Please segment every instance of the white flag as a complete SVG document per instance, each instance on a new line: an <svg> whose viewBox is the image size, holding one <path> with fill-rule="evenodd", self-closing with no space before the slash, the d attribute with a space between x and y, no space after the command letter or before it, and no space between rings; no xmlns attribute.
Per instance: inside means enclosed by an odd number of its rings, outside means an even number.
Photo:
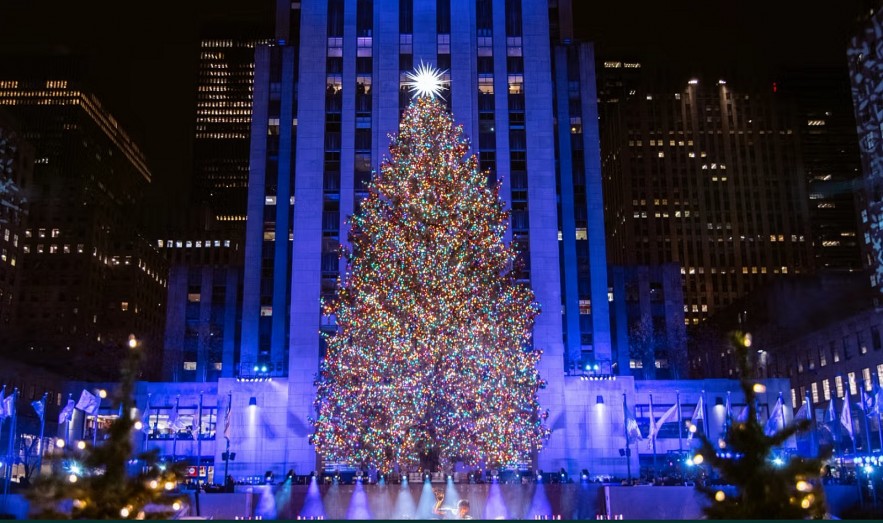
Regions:
<svg viewBox="0 0 883 523"><path fill-rule="evenodd" d="M84 389L76 405L76 409L83 410L86 414L93 415L98 413L100 402L99 398L95 395Z"/></svg>
<svg viewBox="0 0 883 523"><path fill-rule="evenodd" d="M64 423L70 420L72 416L73 412L75 408L75 403L72 399L68 399L66 406L60 411L58 420L59 424Z"/></svg>
<svg viewBox="0 0 883 523"><path fill-rule="evenodd" d="M4 404L4 396L5 386L3 386L3 387L0 391L0 421L1 421L7 417L8 415L5 409Z"/></svg>
<svg viewBox="0 0 883 523"><path fill-rule="evenodd" d="M844 402L840 417L840 422L846 429L851 439L854 438L853 431L854 429L852 420L851 411L848 394L847 394L844 400Z"/></svg>
<svg viewBox="0 0 883 523"><path fill-rule="evenodd" d="M15 417L15 391L13 394L9 395L2 402L2 406L4 417Z"/></svg>
<svg viewBox="0 0 883 523"><path fill-rule="evenodd" d="M663 424L667 422L676 414L677 408L677 403L670 408L657 420L652 425L650 437L651 439L655 439L658 432L661 428Z"/></svg>
<svg viewBox="0 0 883 523"><path fill-rule="evenodd" d="M704 404L703 397L700 397L694 410L694 412L691 418L691 425L696 426L698 431L698 421L702 419L704 424ZM695 433L694 431L690 431L688 435L688 441L692 439Z"/></svg>

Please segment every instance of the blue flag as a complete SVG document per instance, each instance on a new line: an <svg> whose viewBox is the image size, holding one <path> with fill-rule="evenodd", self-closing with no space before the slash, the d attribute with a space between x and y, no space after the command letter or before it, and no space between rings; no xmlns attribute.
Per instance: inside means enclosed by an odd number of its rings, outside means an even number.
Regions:
<svg viewBox="0 0 883 523"><path fill-rule="evenodd" d="M44 406L42 400L35 400L30 403L41 421L43 420L45 411Z"/></svg>

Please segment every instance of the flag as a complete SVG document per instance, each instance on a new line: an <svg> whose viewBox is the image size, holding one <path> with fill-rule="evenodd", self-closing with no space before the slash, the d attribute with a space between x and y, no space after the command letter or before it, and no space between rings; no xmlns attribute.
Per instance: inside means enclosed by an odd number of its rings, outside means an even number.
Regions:
<svg viewBox="0 0 883 523"><path fill-rule="evenodd" d="M743 423L747 422L748 417L749 413L749 407L747 404L742 410L740 414L736 417L736 421L739 423Z"/></svg>
<svg viewBox="0 0 883 523"><path fill-rule="evenodd" d="M629 444L633 444L644 439L637 422L634 416L628 408L629 407L625 407L626 425L626 432L628 436L628 440Z"/></svg>
<svg viewBox="0 0 883 523"><path fill-rule="evenodd" d="M879 414L883 413L883 387L878 385L876 393L874 397L874 410L875 414Z"/></svg>
<svg viewBox="0 0 883 523"><path fill-rule="evenodd" d="M169 416L168 422L169 426L173 431L177 432L184 428L180 423L177 407L176 407Z"/></svg>
<svg viewBox="0 0 883 523"><path fill-rule="evenodd" d="M834 401L833 397L829 402L829 406L826 412L824 422L832 422L836 420L835 408Z"/></svg>
<svg viewBox="0 0 883 523"><path fill-rule="evenodd" d="M732 410L731 406L730 395L728 391L725 409L725 416L728 423L731 419L732 417Z"/></svg>
<svg viewBox="0 0 883 523"><path fill-rule="evenodd" d="M775 404L765 427L765 433L767 436L771 436L784 427L784 414L782 396L780 395Z"/></svg>
<svg viewBox="0 0 883 523"><path fill-rule="evenodd" d="M93 415L97 414L100 402L99 398L95 395L84 389L81 394L80 398L76 404L76 408L85 412L86 414Z"/></svg>
<svg viewBox="0 0 883 523"><path fill-rule="evenodd" d="M226 408L225 414L224 429L224 435L225 439L229 442L230 438L231 418L232 400L232 396L228 396L228 402Z"/></svg>
<svg viewBox="0 0 883 523"><path fill-rule="evenodd" d="M45 409L42 400L35 400L31 402L32 406L41 421L42 421L44 417Z"/></svg>
<svg viewBox="0 0 883 523"><path fill-rule="evenodd" d="M696 426L698 431L698 421L702 419L704 424L704 402L702 397L700 397L695 408L691 418L691 425ZM688 441L692 439L695 433L694 431L690 431L688 435Z"/></svg>
<svg viewBox="0 0 883 523"><path fill-rule="evenodd" d="M142 423L142 430L145 434L149 434L150 428L149 430L150 424L151 412L149 398L148 401L144 412L143 412L141 421Z"/></svg>
<svg viewBox="0 0 883 523"><path fill-rule="evenodd" d="M805 401L796 413L795 412L794 419L795 421L803 419L810 420L810 412L808 407L809 403Z"/></svg>
<svg viewBox="0 0 883 523"><path fill-rule="evenodd" d="M840 423L845 427L850 438L854 438L854 430L849 399L848 394L844 400L844 404L841 412L840 419Z"/></svg>
<svg viewBox="0 0 883 523"><path fill-rule="evenodd" d="M0 388L0 422L4 419L9 415L6 411L4 405L5 401L4 400L5 384L1 390Z"/></svg>
<svg viewBox="0 0 883 523"><path fill-rule="evenodd" d="M75 408L75 404L73 400L69 398L65 407L60 411L58 420L59 424L67 422L71 419L73 412Z"/></svg>
<svg viewBox="0 0 883 523"><path fill-rule="evenodd" d="M4 413L4 417L15 417L15 391L13 394L9 395L2 402L2 408Z"/></svg>
<svg viewBox="0 0 883 523"><path fill-rule="evenodd" d="M655 439L657 435L663 424L669 421L676 413L677 409L677 405L676 404L671 407L656 421L651 423L651 430L650 439ZM651 420L652 422L652 415Z"/></svg>

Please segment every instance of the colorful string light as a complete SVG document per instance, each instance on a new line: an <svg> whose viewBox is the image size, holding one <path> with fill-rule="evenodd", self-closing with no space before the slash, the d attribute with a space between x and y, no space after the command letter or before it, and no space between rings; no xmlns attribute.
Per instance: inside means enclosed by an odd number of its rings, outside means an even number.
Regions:
<svg viewBox="0 0 883 523"><path fill-rule="evenodd" d="M499 185L489 188L461 131L439 100L425 95L410 102L390 147L391 156L369 185L369 194L351 221L348 273L338 287L337 301L327 305L327 313L336 315L339 331L327 337L327 351L319 379L312 441L325 459L375 465L382 470L417 467L424 455L435 453L443 466L455 462L503 465L527 461L532 450L541 448L549 433L539 409L537 391L543 384L536 369L542 351L530 348L532 326L539 309L531 290L515 280L516 252L502 240L510 217L499 195Z"/></svg>

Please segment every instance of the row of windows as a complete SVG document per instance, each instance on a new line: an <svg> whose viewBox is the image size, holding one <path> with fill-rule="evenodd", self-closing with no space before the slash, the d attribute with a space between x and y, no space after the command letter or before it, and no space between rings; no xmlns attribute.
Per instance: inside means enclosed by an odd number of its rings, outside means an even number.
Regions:
<svg viewBox="0 0 883 523"><path fill-rule="evenodd" d="M841 376L836 376L832 379L827 379L811 383L809 387L810 395L813 403L818 403L822 401L829 401L832 397L831 384L833 380L836 397L840 399L844 398L847 388L850 396L857 396L861 394L857 373L849 371L845 385ZM864 368L861 372L861 381L864 385L863 390L866 394L873 391L872 368ZM803 402L802 400L807 390L806 387L800 387L800 391L791 388L792 406L797 409ZM883 382L883 364L878 364L875 368L878 382Z"/></svg>
<svg viewBox="0 0 883 523"><path fill-rule="evenodd" d="M207 240L203 241L197 240L193 241L189 240L185 241L161 240L157 240L157 246L161 248L165 247L168 248L199 248L222 247L231 247L231 240Z"/></svg>

